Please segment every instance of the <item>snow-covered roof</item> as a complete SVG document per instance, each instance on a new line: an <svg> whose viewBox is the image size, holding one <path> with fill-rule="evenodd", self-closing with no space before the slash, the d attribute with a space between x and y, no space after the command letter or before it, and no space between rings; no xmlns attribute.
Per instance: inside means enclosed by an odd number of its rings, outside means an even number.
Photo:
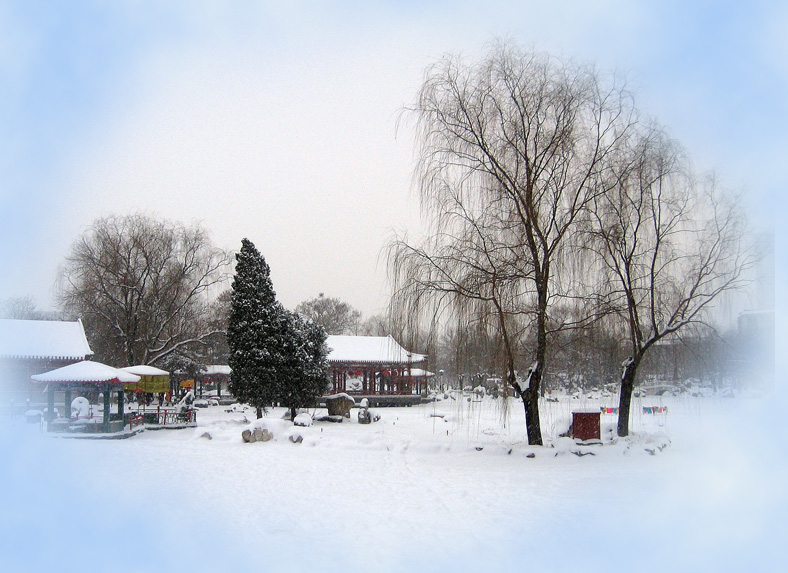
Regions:
<svg viewBox="0 0 788 573"><path fill-rule="evenodd" d="M152 366L146 365L135 365L137 366L132 366L121 368L121 370L140 376L168 376L169 372Z"/></svg>
<svg viewBox="0 0 788 573"><path fill-rule="evenodd" d="M0 319L0 358L46 359L81 360L93 355L86 338L82 322L25 320L13 319Z"/></svg>
<svg viewBox="0 0 788 573"><path fill-rule="evenodd" d="M410 377L434 377L435 375L434 373L420 368L411 368L410 371Z"/></svg>
<svg viewBox="0 0 788 573"><path fill-rule="evenodd" d="M72 364L41 374L34 375L30 378L38 382L59 383L76 382L99 383L105 382L126 383L140 382L140 376L95 361L83 361Z"/></svg>
<svg viewBox="0 0 788 573"><path fill-rule="evenodd" d="M231 370L228 365L208 365L205 369L202 374L205 375L231 375Z"/></svg>
<svg viewBox="0 0 788 573"><path fill-rule="evenodd" d="M399 364L416 363L426 360L425 355L410 352L401 346L391 337L329 335L326 342L330 350L327 358L329 362Z"/></svg>

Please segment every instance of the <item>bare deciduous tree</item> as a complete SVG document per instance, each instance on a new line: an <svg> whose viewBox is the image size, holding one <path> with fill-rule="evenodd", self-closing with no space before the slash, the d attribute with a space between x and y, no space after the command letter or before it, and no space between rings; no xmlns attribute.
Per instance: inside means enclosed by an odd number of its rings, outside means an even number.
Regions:
<svg viewBox="0 0 788 573"><path fill-rule="evenodd" d="M663 131L653 126L639 126L618 148L615 159L608 162L606 177L607 193L596 195L591 212L593 216L592 239L588 244L595 251L602 266L601 294L605 305L620 316L624 325L629 348L629 356L622 365L618 428L619 437L628 435L631 398L637 370L648 350L661 340L675 338L679 332L703 321L714 303L722 293L743 286L747 269L755 262L744 244L742 211L737 201L721 192L713 179L695 181L678 146L667 139Z"/></svg>
<svg viewBox="0 0 788 573"><path fill-rule="evenodd" d="M190 227L137 214L125 216L110 216L97 220L74 244L60 271L59 303L67 313L82 318L97 359L119 365L180 363L194 359L196 350L216 329L211 329L206 320L207 290L227 280L231 259L228 253L213 246L204 230L198 226Z"/></svg>
<svg viewBox="0 0 788 573"><path fill-rule="evenodd" d="M0 300L0 318L9 319L19 319L32 320L39 319L41 314L32 296L26 296L22 297L12 297Z"/></svg>
<svg viewBox="0 0 788 573"><path fill-rule="evenodd" d="M323 327L328 335L340 335L357 334L362 313L349 304L335 297L326 297L321 292L318 297L301 303L295 307L295 312L304 316Z"/></svg>
<svg viewBox="0 0 788 573"><path fill-rule="evenodd" d="M606 158L631 125L632 104L626 91L614 83L606 86L591 69L501 43L490 49L485 58L472 67L448 56L428 70L416 104L410 111L415 116L420 154L417 172L423 210L433 224L423 247L410 247L403 238L392 243L390 260L395 280L395 299L410 302L402 308L411 313L425 307L464 307L496 322L507 357L507 380L523 400L529 444L542 444L538 407L539 389L546 362L551 309L555 301L570 294L566 286L572 261L572 233L599 189L598 180ZM533 330L535 342L527 376L519 379L515 370L516 334L528 326Z"/></svg>

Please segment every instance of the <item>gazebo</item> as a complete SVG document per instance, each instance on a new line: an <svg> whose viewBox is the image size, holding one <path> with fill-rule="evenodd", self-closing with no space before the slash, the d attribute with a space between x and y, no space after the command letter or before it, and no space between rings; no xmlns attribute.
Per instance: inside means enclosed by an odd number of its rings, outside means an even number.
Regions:
<svg viewBox="0 0 788 573"><path fill-rule="evenodd" d="M63 387L66 427L70 426L71 414L71 394L75 391L98 391L103 393L104 410L102 427L104 432L109 432L123 429L124 400L123 393L126 384L136 383L140 381L140 376L100 363L92 361L82 361L41 374L30 376L33 381L48 384L47 391L48 402L47 423L47 430L52 432L52 423L54 419L55 386ZM119 427L115 424L111 424L110 409L110 394L113 390L118 392L118 405Z"/></svg>
<svg viewBox="0 0 788 573"><path fill-rule="evenodd" d="M414 376L415 366L425 364L427 356L411 352L404 348L391 336L382 337L368 336L328 336L326 341L330 351L327 357L329 365L329 384L333 393L346 393L360 397L369 397L386 396L393 397L420 396L426 389L424 370L420 370L420 376Z"/></svg>
<svg viewBox="0 0 788 573"><path fill-rule="evenodd" d="M222 394L222 385L224 384L226 389L230 379L231 370L228 365L219 365L213 364L205 367L203 371L197 375L195 381L198 385L195 389L197 395L202 397L204 387L208 386L208 389L216 392L216 398L221 400Z"/></svg>

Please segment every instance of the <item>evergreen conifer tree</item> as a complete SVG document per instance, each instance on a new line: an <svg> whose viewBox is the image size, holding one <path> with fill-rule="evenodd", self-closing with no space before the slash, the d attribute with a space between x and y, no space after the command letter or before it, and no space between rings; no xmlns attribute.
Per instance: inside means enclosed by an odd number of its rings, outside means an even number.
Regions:
<svg viewBox="0 0 788 573"><path fill-rule="evenodd" d="M280 401L290 409L291 419L295 418L297 409L313 406L325 391L327 386L327 358L326 333L323 327L311 320L307 319L296 313L288 313L288 325L292 335L288 340L289 346L287 353L289 360L288 373L279 397Z"/></svg>
<svg viewBox="0 0 788 573"><path fill-rule="evenodd" d="M298 408L312 406L327 388L326 331L315 322L288 311L277 300L270 277L270 269L262 256L248 239L243 239L241 251L236 255L237 264L231 292L231 301L227 332L227 342L229 349L230 391L238 400L249 404L257 409L257 418L262 417L264 408L276 403L288 406L294 419Z"/></svg>
<svg viewBox="0 0 788 573"><path fill-rule="evenodd" d="M277 302L270 277L270 270L263 257L249 239L243 239L241 251L236 254L237 265L232 287L230 316L228 321L227 340L230 353L228 362L231 369L230 390L238 400L249 404L257 409L257 418L262 417L264 408L279 400L282 393L284 371L289 361L286 356L289 347L293 347L288 330L288 320L285 309Z"/></svg>

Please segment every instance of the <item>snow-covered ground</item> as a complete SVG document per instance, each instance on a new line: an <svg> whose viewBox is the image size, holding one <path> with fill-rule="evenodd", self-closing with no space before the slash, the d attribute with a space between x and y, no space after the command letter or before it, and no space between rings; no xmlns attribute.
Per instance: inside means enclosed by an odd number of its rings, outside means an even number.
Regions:
<svg viewBox="0 0 788 573"><path fill-rule="evenodd" d="M0 423L2 456L0 559L5 571L150 571L222 571L235 569L271 571L492 571L617 571L786 570L782 547L788 536L788 469L784 413L777 398L657 397L636 398L631 438L612 441L613 414L601 415L605 445L580 447L559 435L567 430L572 412L616 405L614 399L543 401L541 419L547 447L527 446L521 402L511 399L506 413L500 401L456 397L416 407L378 409L381 421L366 426L356 423L357 409L344 423L317 422L305 429L280 420L283 409L274 409L259 423L252 410L230 411L221 405L199 410L197 429L148 431L123 441L54 439L21 420ZM262 423L274 432L272 442L243 443L241 431ZM642 414L643 407L668 406L667 414Z"/></svg>

